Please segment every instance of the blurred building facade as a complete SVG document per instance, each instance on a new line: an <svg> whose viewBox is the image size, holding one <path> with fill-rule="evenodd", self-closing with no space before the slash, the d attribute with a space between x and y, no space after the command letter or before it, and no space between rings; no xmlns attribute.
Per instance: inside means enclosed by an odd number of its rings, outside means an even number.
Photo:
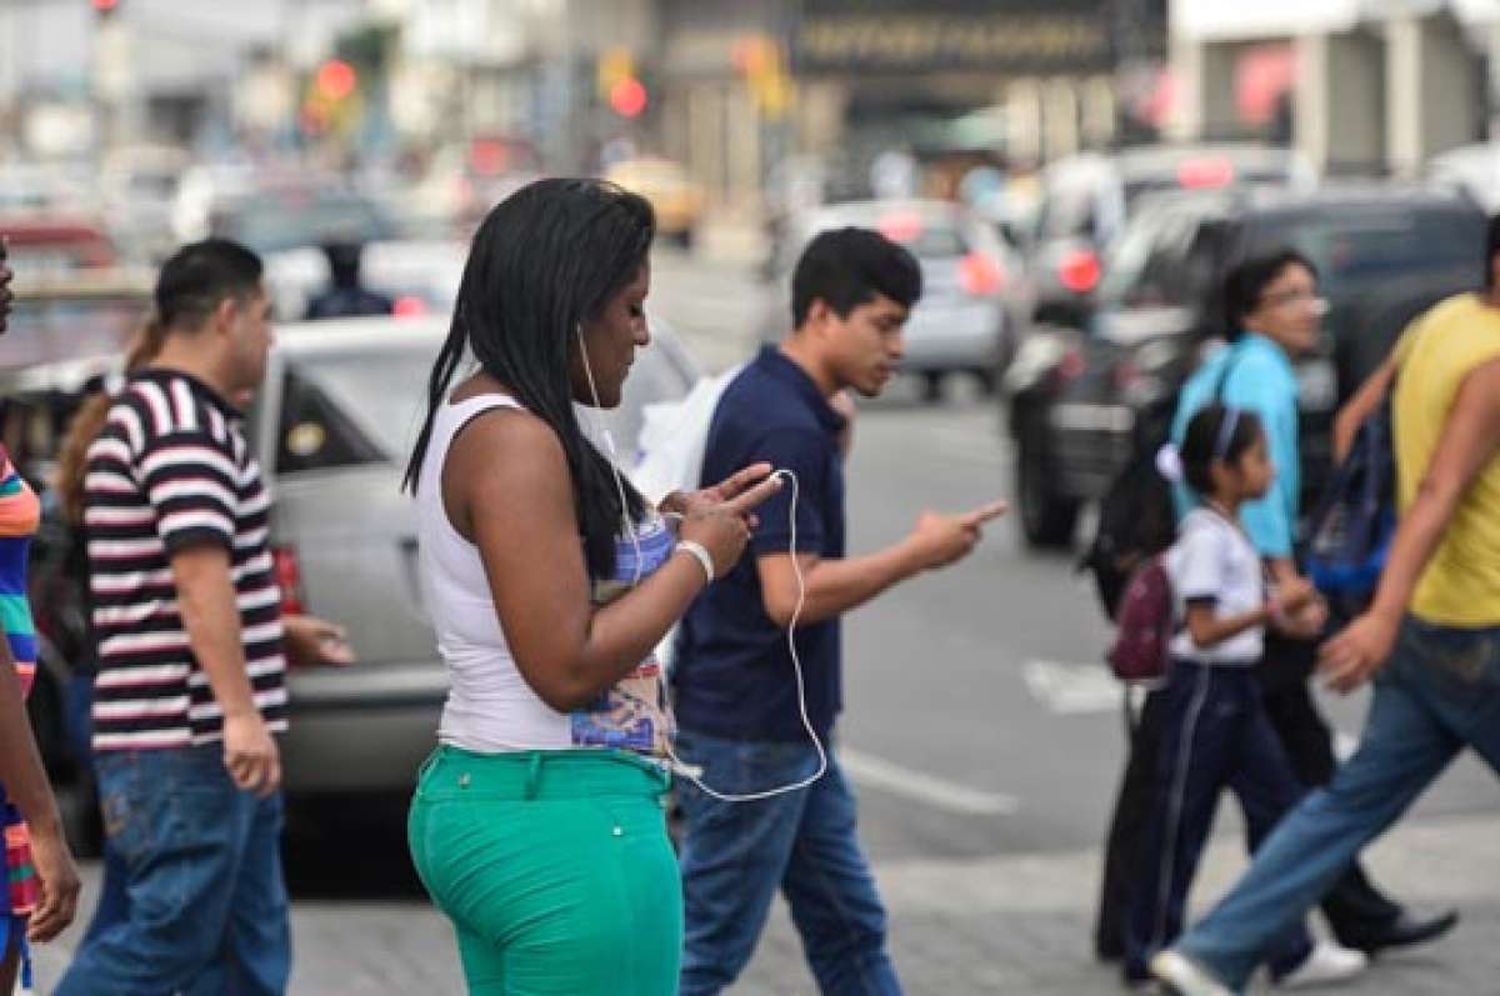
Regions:
<svg viewBox="0 0 1500 996"><path fill-rule="evenodd" d="M1500 3L1495 0L1263 0L1249 6L1216 0L1173 0L1171 15L1171 65L1177 91L1173 133L1179 137L1257 137L1289 142L1327 173L1386 173L1414 176L1433 155L1495 134L1490 116L1498 105L1495 74L1488 69L1500 56Z"/></svg>
<svg viewBox="0 0 1500 996"><path fill-rule="evenodd" d="M367 0L262 0L249 4L186 4L173 0L8 0L0 6L0 154L23 152L33 156L73 156L104 147L147 142L228 145L240 139L235 129L244 117L280 99L270 110L289 119L296 106L264 67L306 68L328 50L334 38L363 16ZM259 105L242 103L247 82L258 85Z"/></svg>
<svg viewBox="0 0 1500 996"><path fill-rule="evenodd" d="M592 172L618 156L654 152L682 162L716 209L753 215L764 207L765 189L790 162L815 160L836 196L859 196L869 187L869 164L883 152L899 150L929 162L955 157L1026 167L1071 152L1153 134L1154 122L1135 108L1160 96L1167 53L1167 0L260 0L251 4L185 4L175 0L8 0L0 5L0 154L66 155L149 141L170 142L202 152L304 151L322 142L368 160L484 144L502 162L554 172Z"/></svg>
<svg viewBox="0 0 1500 996"><path fill-rule="evenodd" d="M656 55L669 108L660 135L666 153L685 162L719 204L751 207L779 164L796 157L815 160L836 186L832 195L857 196L865 191L869 163L884 150L900 149L919 156L968 153L1023 164L1113 143L1121 126L1122 79L1128 71L1160 72L1166 51L1166 0L771 0L753 5L729 0L659 0L660 47Z"/></svg>

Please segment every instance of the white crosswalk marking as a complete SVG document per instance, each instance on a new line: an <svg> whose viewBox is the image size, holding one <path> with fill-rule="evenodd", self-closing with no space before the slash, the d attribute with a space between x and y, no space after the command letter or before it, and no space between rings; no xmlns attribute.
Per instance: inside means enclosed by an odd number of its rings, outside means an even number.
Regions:
<svg viewBox="0 0 1500 996"><path fill-rule="evenodd" d="M1041 660L1030 660L1023 665L1022 674L1028 689L1035 699L1056 715L1072 715L1118 711L1122 706L1123 687L1104 664L1085 664L1063 663Z"/></svg>
<svg viewBox="0 0 1500 996"><path fill-rule="evenodd" d="M839 749L838 760L845 772L860 786L953 812L970 815L1003 815L1017 812L1020 800L1006 794L984 792L923 772L910 769L858 751Z"/></svg>

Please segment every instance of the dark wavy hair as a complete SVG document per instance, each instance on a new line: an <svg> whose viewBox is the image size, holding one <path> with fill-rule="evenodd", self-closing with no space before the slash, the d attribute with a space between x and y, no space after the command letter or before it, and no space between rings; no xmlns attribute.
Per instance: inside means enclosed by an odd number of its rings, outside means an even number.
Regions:
<svg viewBox="0 0 1500 996"><path fill-rule="evenodd" d="M598 579L614 571L615 540L625 514L636 520L644 511L644 500L627 483L624 509L608 461L582 432L574 409L568 360L578 348L576 330L581 322L597 317L611 299L636 278L647 258L655 233L655 218L648 201L606 182L584 179L543 179L522 188L490 211L475 235L460 286L450 332L433 365L428 386L428 412L405 473L403 488L415 493L435 418L467 349L471 350L480 368L507 387L521 404L555 430L566 455L589 572Z"/></svg>

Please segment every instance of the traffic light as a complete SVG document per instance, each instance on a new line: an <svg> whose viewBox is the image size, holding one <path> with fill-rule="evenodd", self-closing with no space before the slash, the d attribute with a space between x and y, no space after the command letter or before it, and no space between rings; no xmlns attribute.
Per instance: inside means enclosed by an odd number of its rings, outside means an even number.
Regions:
<svg viewBox="0 0 1500 996"><path fill-rule="evenodd" d="M636 118L644 112L648 103L648 95L645 87L640 80L633 77L628 77L619 81L611 90L609 97L610 106L617 114L627 118Z"/></svg>
<svg viewBox="0 0 1500 996"><path fill-rule="evenodd" d="M321 134L333 130L346 130L352 127L359 111L358 98L359 76L354 66L341 59L334 58L323 62L315 71L310 81L301 111L301 119L304 130L313 134Z"/></svg>
<svg viewBox="0 0 1500 996"><path fill-rule="evenodd" d="M117 10L119 6L120 0L91 0L91 4L97 18L100 19L105 19L113 15Z"/></svg>
<svg viewBox="0 0 1500 996"><path fill-rule="evenodd" d="M606 102L615 113L626 118L636 118L645 112L649 102L649 93L637 74L634 57L630 50L623 47L615 47L602 52L598 60L596 84L599 97Z"/></svg>
<svg viewBox="0 0 1500 996"><path fill-rule="evenodd" d="M331 102L342 101L351 95L357 87L358 79L356 70L347 62L337 59L331 59L322 64L316 73L315 86L321 97Z"/></svg>
<svg viewBox="0 0 1500 996"><path fill-rule="evenodd" d="M752 99L756 107L769 118L775 119L784 115L790 107L794 96L793 86L782 46L771 37L764 35L749 35L739 40L733 50L734 63L744 77Z"/></svg>

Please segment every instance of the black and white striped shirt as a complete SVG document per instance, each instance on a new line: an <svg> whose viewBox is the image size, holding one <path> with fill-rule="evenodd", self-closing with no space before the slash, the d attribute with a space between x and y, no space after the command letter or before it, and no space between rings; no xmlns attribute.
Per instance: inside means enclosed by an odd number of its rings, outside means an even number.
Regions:
<svg viewBox="0 0 1500 996"><path fill-rule="evenodd" d="M213 390L185 373L149 369L130 377L110 411L106 427L88 451L85 487L85 514L94 623L100 661L92 713L95 751L194 746L222 739L222 712L194 655L181 617L169 556L193 544L217 543L230 552L247 668L257 706L273 731L286 729L285 665L279 591L268 544L269 495L238 423L238 413Z"/></svg>

